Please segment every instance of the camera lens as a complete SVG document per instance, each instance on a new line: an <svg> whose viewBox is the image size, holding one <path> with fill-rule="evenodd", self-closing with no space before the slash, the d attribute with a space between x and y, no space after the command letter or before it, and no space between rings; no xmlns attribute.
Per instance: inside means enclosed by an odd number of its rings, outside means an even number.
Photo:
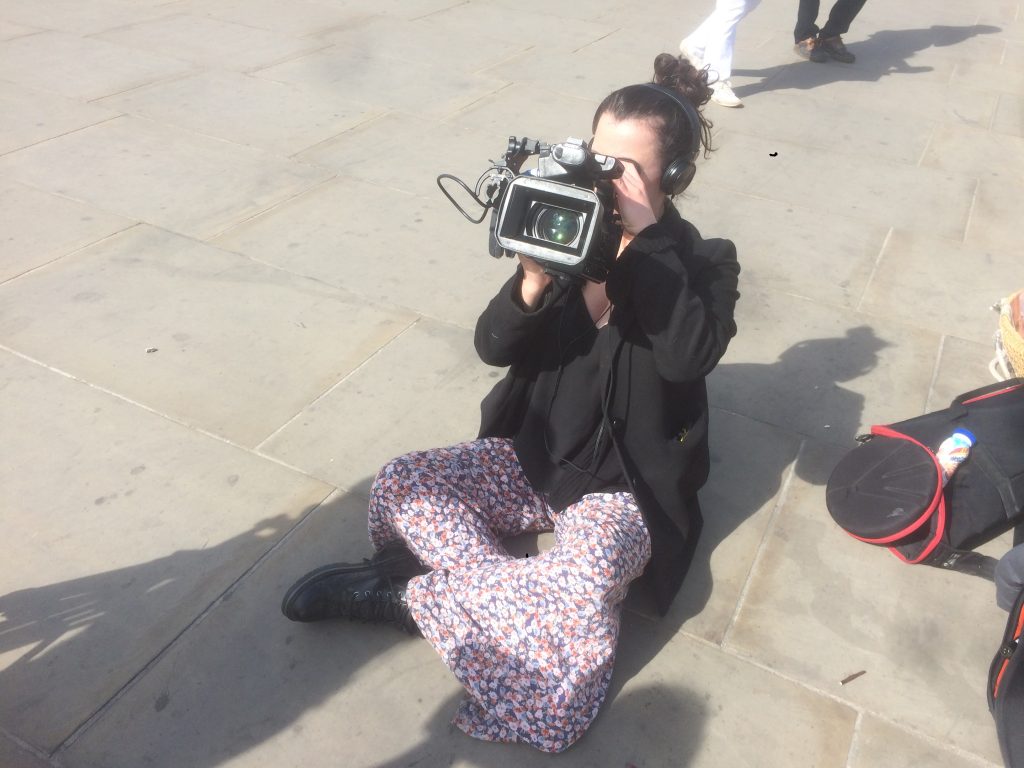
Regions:
<svg viewBox="0 0 1024 768"><path fill-rule="evenodd" d="M583 215L578 212L555 206L547 205L537 205L532 213L529 230L532 237L557 244L566 245L572 244L580 234Z"/></svg>

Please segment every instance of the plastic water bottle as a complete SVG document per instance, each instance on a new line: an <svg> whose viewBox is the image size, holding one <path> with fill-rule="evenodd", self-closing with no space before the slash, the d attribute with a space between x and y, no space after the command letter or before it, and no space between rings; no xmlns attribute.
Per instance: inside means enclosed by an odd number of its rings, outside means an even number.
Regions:
<svg viewBox="0 0 1024 768"><path fill-rule="evenodd" d="M969 456L970 450L976 441L974 435L967 429L959 428L941 443L935 454L942 470L943 480L944 486L956 470Z"/></svg>

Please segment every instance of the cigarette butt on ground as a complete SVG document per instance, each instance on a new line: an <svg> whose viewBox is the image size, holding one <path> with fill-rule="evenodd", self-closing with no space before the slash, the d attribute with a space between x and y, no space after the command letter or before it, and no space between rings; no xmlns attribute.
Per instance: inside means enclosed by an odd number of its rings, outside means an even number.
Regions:
<svg viewBox="0 0 1024 768"><path fill-rule="evenodd" d="M865 670L862 670L849 675L841 680L839 683L842 687L867 673Z"/></svg>

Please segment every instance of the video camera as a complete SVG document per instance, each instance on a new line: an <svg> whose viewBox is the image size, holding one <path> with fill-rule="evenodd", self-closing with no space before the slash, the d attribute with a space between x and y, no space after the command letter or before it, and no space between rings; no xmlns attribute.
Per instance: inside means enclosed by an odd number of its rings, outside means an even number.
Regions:
<svg viewBox="0 0 1024 768"><path fill-rule="evenodd" d="M618 159L592 152L581 139L570 138L553 145L530 139L511 136L504 156L483 173L472 190L458 178L449 174L437 176L438 187L463 215L473 223L480 223L491 209L489 251L492 256L523 254L537 261L550 273L602 282L615 259L622 231L614 211L614 192L610 180L621 176L624 168ZM456 182L484 209L479 218L471 217L443 186L446 179ZM525 161L533 155L538 156L537 169L520 173Z"/></svg>

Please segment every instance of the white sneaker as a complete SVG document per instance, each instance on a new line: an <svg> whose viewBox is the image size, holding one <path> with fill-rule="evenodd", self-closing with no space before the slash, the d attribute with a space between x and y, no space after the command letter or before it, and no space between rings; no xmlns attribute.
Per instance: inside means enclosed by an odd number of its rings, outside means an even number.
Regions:
<svg viewBox="0 0 1024 768"><path fill-rule="evenodd" d="M680 52L683 58L687 60L697 69L701 69L702 65L702 57L697 55L688 45L685 38L679 45Z"/></svg>
<svg viewBox="0 0 1024 768"><path fill-rule="evenodd" d="M741 100L733 91L729 80L717 82L712 84L713 93L711 97L712 101L724 107L734 108L744 106Z"/></svg>

